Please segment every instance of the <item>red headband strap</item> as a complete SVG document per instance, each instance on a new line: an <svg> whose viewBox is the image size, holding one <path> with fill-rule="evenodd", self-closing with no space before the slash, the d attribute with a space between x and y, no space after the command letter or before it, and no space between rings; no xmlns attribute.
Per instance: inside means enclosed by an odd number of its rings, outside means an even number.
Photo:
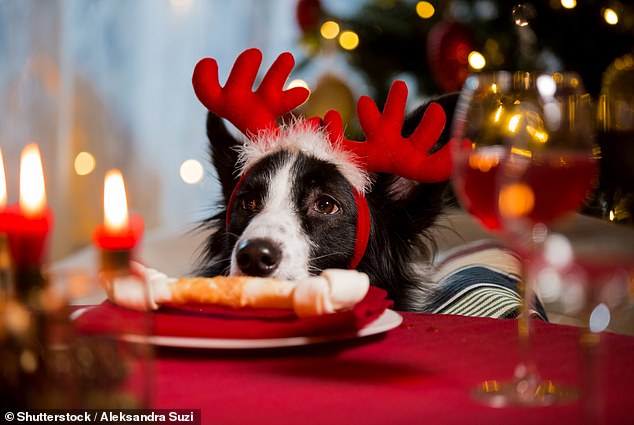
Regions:
<svg viewBox="0 0 634 425"><path fill-rule="evenodd" d="M225 221L226 230L229 229L231 213L235 199L236 194L238 190L241 186L246 178L249 170L245 170L236 184L230 196L227 206Z"/></svg>
<svg viewBox="0 0 634 425"><path fill-rule="evenodd" d="M356 228L355 247L348 269L354 269L357 267L364 255L369 241L371 219L368 204L364 194L355 190L354 193L354 198L357 209L357 219ZM229 229L231 213L235 199L236 194L248 174L248 169L242 175L236 184L228 202L225 223L227 231Z"/></svg>
<svg viewBox="0 0 634 425"><path fill-rule="evenodd" d="M349 269L354 269L357 267L364 255L368 244L370 233L370 223L371 225L370 213L367 201L363 193L354 190L354 197L357 208L357 221L356 228L355 249L349 265Z"/></svg>

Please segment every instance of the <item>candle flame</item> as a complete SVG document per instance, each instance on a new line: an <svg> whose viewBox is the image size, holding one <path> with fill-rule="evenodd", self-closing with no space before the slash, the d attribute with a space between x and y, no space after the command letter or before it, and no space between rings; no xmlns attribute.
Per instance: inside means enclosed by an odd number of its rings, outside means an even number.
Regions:
<svg viewBox="0 0 634 425"><path fill-rule="evenodd" d="M106 173L104 185L104 222L106 229L112 232L120 232L126 229L128 225L128 213L127 200L124 181L120 170L112 169Z"/></svg>
<svg viewBox="0 0 634 425"><path fill-rule="evenodd" d="M0 208L4 208L7 203L7 197L8 199L7 193L6 174L4 164L4 160L1 148L0 151Z"/></svg>
<svg viewBox="0 0 634 425"><path fill-rule="evenodd" d="M46 205L46 198L44 178L42 162L39 148L36 143L31 143L22 150L20 166L20 180L19 205L24 214L28 216L37 216L43 213Z"/></svg>

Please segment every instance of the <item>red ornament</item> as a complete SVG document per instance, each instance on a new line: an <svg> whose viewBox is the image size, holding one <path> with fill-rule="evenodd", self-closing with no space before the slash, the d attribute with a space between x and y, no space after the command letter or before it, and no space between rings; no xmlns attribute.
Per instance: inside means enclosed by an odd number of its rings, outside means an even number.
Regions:
<svg viewBox="0 0 634 425"><path fill-rule="evenodd" d="M428 62L430 70L435 82L446 92L451 92L460 90L470 71L468 60L469 53L474 50L475 42L469 29L460 23L454 22L440 22L432 28L429 32L427 40L427 48Z"/></svg>
<svg viewBox="0 0 634 425"><path fill-rule="evenodd" d="M296 13L296 18L299 26L303 33L308 33L316 30L319 23L322 10L320 0L300 0L297 2Z"/></svg>

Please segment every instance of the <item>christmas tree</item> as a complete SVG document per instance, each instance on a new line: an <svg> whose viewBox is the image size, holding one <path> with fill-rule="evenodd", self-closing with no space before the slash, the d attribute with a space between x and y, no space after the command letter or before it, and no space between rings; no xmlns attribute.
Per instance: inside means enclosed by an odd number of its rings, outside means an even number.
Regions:
<svg viewBox="0 0 634 425"><path fill-rule="evenodd" d="M354 71L361 75L372 96L380 103L384 101L391 83L396 78L405 78L415 82L413 89L418 96L423 97L458 91L470 73L500 70L551 71L574 71L580 75L586 89L599 104L597 141L601 154L601 173L597 190L585 208L584 212L618 222L634 223L634 98L634 4L620 0L535 0L517 3L504 0L361 0L353 13L337 14L326 0L298 0L296 12L297 22L302 32L302 42L308 53L304 66L330 53L334 46ZM623 121L614 124L615 113L600 113L611 110L609 104L612 99L631 106ZM355 124L352 119L349 126L354 132Z"/></svg>
<svg viewBox="0 0 634 425"><path fill-rule="evenodd" d="M353 48L341 48L351 65L361 73L379 98L385 96L390 83L395 75L410 74L418 83L419 94L428 95L459 90L469 72L485 70L563 70L574 71L580 74L589 92L595 96L599 93L603 73L615 59L631 51L634 46L634 5L616 1L536 0L524 3L518 3L502 0L433 0L425 1L363 0L357 12L349 16L337 16L318 0L299 0L297 7L297 20L303 32L303 42L312 49L312 59L319 55L325 37L320 32L324 23L331 21L338 24L340 38L345 31L358 35L358 44Z"/></svg>

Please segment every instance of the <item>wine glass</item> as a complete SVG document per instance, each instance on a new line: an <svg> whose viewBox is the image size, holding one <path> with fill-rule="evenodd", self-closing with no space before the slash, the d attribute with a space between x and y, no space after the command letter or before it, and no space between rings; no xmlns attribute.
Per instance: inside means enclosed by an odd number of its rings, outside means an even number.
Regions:
<svg viewBox="0 0 634 425"><path fill-rule="evenodd" d="M634 230L623 226L606 225L596 218L579 216L576 220L555 225L546 239L539 257L535 257L536 283L544 299L552 305L553 310L564 317L577 321L581 327L579 343L581 351L580 390L582 415L586 423L595 424L605 423L603 388L606 383L600 379L610 374L600 375L600 369L608 366L602 359L609 347L602 343L604 331L609 328L618 332L620 322L631 321L630 293L634 280Z"/></svg>
<svg viewBox="0 0 634 425"><path fill-rule="evenodd" d="M541 249L549 225L581 207L596 178L597 164L593 154L593 113L591 97L584 93L580 77L572 73L499 72L472 75L466 81L461 93L452 128L452 155L454 167L454 186L458 200L467 211L478 219L484 228L495 234L519 254L522 261L522 306L518 322L518 338L522 357L516 366L513 378L505 382L490 380L473 392L478 399L495 406L523 405L528 406L548 405L569 399L574 395L563 386L539 377L531 355L531 315L535 310L531 261Z"/></svg>

